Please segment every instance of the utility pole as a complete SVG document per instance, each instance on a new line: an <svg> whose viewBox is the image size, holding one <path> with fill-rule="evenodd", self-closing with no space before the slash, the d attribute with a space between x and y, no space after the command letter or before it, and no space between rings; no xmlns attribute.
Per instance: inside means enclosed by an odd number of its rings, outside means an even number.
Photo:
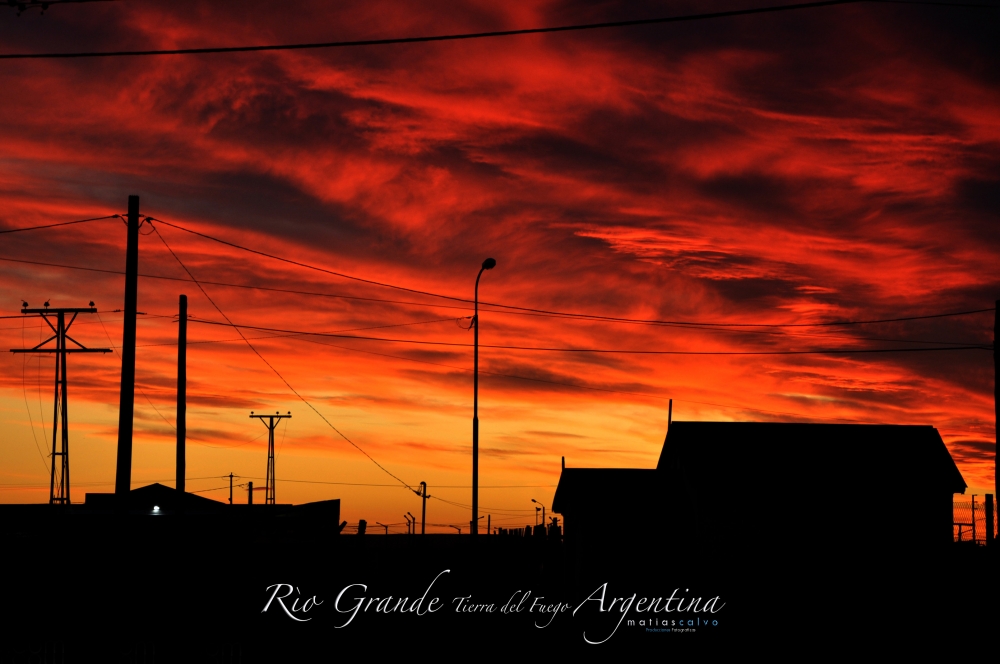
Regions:
<svg viewBox="0 0 1000 664"><path fill-rule="evenodd" d="M233 503L233 480L234 476L232 472L229 475L230 484L229 487L230 491L229 492L229 504L232 505Z"/></svg>
<svg viewBox="0 0 1000 664"><path fill-rule="evenodd" d="M994 507L993 500L994 496L991 494L986 494L985 511L986 533L986 545L991 548L995 546L994 527Z"/></svg>
<svg viewBox="0 0 1000 664"><path fill-rule="evenodd" d="M251 481L249 482L248 483L248 505L252 505L253 503L253 482Z"/></svg>
<svg viewBox="0 0 1000 664"><path fill-rule="evenodd" d="M135 382L135 359L138 267L139 215L139 196L131 195L128 199L125 291L123 337L121 352L122 364L120 388L120 404L115 492L120 504L124 504L130 491L131 479L132 446Z"/></svg>
<svg viewBox="0 0 1000 664"><path fill-rule="evenodd" d="M266 478L265 493L265 504L275 504L275 470L274 447L274 431L278 423L282 419L291 418L290 410L285 416L278 413L271 415L255 415L251 410L250 418L259 419L267 426L269 433L267 474ZM267 422L263 422L266 418Z"/></svg>
<svg viewBox="0 0 1000 664"><path fill-rule="evenodd" d="M972 494L971 499L971 514L972 540L975 545L977 539L976 516L976 503L975 499L977 496L977 494Z"/></svg>
<svg viewBox="0 0 1000 664"><path fill-rule="evenodd" d="M473 468L472 491L472 518L470 522L470 534L474 536L478 535L479 526L478 503L479 459L479 431L478 408L478 352L479 344L478 287L483 271L492 269L497 265L494 258L487 258L483 263L475 281L475 309L473 318L474 334L474 405L473 428Z"/></svg>
<svg viewBox="0 0 1000 664"><path fill-rule="evenodd" d="M427 494L427 486L426 482L421 482L422 509L421 530L421 534L425 535L426 517L426 501L429 496Z"/></svg>
<svg viewBox="0 0 1000 664"><path fill-rule="evenodd" d="M186 486L186 377L187 302L187 295L181 294L179 300L178 366L177 391L177 409L176 420L177 440L176 463L176 489L180 497L185 492Z"/></svg>
<svg viewBox="0 0 1000 664"><path fill-rule="evenodd" d="M56 353L55 372L54 413L52 433L52 446L50 480L50 495L49 504L70 504L70 471L68 445L67 354L80 352L101 353L111 352L108 348L86 348L66 333L79 313L97 313L92 301L88 308L49 308L47 301L42 309L30 309L27 302L22 302L21 314L39 314L55 335L29 349L10 349L14 353ZM55 348L41 348L53 340L57 343ZM61 438L57 435L60 419L62 423ZM75 344L77 348L67 348L67 340ZM56 317L56 325L52 323L48 316ZM61 457L57 472L56 457ZM66 314L72 314L71 318L66 323Z"/></svg>

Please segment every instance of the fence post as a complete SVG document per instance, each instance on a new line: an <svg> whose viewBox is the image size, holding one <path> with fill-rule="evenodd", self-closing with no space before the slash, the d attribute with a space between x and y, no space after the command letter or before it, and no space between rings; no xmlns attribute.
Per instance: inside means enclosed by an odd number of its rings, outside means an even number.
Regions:
<svg viewBox="0 0 1000 664"><path fill-rule="evenodd" d="M994 531L994 511L993 494L986 494L985 510L986 530L986 545L991 548L994 544L994 540L995 536Z"/></svg>
<svg viewBox="0 0 1000 664"><path fill-rule="evenodd" d="M971 517L972 539L974 545L977 541L976 516L975 513L976 503L975 499L976 495L974 493L971 498L972 499L971 508Z"/></svg>

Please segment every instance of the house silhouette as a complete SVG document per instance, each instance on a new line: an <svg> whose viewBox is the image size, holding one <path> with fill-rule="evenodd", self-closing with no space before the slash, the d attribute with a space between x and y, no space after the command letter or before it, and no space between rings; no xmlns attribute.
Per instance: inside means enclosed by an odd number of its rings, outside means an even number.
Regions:
<svg viewBox="0 0 1000 664"><path fill-rule="evenodd" d="M756 556L770 551L780 556L794 551L856 553L912 551L931 552L952 544L952 502L954 493L964 493L967 485L935 427L924 426L731 422L672 422L655 469L564 468L551 509L563 515L567 553L579 570L598 566L614 558L625 564L636 552L669 550L674 555L749 553Z"/></svg>

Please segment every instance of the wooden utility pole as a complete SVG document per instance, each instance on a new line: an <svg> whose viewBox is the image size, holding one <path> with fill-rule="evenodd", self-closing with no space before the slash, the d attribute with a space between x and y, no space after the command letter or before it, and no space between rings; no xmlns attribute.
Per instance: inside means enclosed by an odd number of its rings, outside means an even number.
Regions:
<svg viewBox="0 0 1000 664"><path fill-rule="evenodd" d="M131 481L132 446L134 408L137 298L139 224L139 197L131 194L128 199L125 291L123 337L121 353L122 363L120 390L120 404L115 493L121 503L129 496Z"/></svg>
<svg viewBox="0 0 1000 664"><path fill-rule="evenodd" d="M187 295L181 294L179 299L178 342L177 405L176 423L177 437L176 464L176 488L179 494L183 494L186 489L186 367Z"/></svg>

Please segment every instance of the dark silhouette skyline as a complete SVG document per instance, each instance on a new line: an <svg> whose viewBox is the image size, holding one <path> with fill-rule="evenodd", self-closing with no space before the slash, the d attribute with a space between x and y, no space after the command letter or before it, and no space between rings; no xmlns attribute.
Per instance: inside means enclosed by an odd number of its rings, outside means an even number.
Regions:
<svg viewBox="0 0 1000 664"><path fill-rule="evenodd" d="M911 448L946 450L966 486L962 504L995 492L994 307L999 291L996 9L870 2L681 22L432 42L308 50L0 62L0 337L5 349L33 347L49 334L42 320L20 315L21 301L58 308L97 303L69 332L82 345L121 353L71 357L67 376L72 509L52 512L53 367L48 357L7 353L0 369L0 494L18 636L82 648L90 637L158 648L156 661L182 659L177 650L207 636L222 658L237 642L267 661L288 661L291 644L405 649L430 635L443 651L466 640L504 653L605 637L599 588L611 598L720 597L730 638L789 644L796 635L909 634L931 622L950 635L966 620L973 632L993 597L982 546L921 550L926 524L943 533L950 498L928 498L902 479L920 472ZM749 9L735 0L617 3L300 2L291 12L257 0L234 4L196 0L182 9L160 2L62 3L45 11L0 11L0 54L147 50L357 41L645 21L651 18ZM443 599L507 603L519 589L585 609L542 630L523 614L436 613L425 620L361 610L349 628L327 602L304 631L284 613L260 612L269 586L287 601L327 598L358 582L370 598L421 594L436 577ZM617 490L589 495L605 555L572 558L573 515L555 512L566 539L534 535L537 501L551 509L559 482L603 470ZM608 644L677 656L677 635L624 624ZM188 295L185 396L178 407L178 298ZM672 437L692 432L675 466L657 469L673 399ZM269 433L247 418L248 412L295 414ZM896 447L867 436L881 426L907 433ZM476 298L472 277L487 256L497 261ZM470 549L473 511L492 534ZM134 374L127 342L135 311ZM142 197L127 229L129 194ZM688 655L714 642L703 630ZM756 445L733 444L729 426ZM468 424L478 409L478 446Z"/></svg>

